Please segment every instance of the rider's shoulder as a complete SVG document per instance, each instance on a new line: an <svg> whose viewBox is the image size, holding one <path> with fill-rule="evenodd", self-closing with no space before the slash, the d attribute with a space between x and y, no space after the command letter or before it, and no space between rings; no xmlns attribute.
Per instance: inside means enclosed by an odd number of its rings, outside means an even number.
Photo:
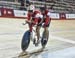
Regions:
<svg viewBox="0 0 75 58"><path fill-rule="evenodd" d="M33 12L37 13L41 13L39 9L37 9Z"/></svg>

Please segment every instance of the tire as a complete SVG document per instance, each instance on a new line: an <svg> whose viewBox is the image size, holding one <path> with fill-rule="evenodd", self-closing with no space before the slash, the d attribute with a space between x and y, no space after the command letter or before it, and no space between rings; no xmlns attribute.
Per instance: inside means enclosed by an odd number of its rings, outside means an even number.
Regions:
<svg viewBox="0 0 75 58"><path fill-rule="evenodd" d="M30 41L30 31L29 30L25 32L22 39L21 46L22 51L26 51L27 47L28 48Z"/></svg>
<svg viewBox="0 0 75 58"><path fill-rule="evenodd" d="M42 35L41 44L44 49L48 41L48 37L47 39L46 37L45 30Z"/></svg>

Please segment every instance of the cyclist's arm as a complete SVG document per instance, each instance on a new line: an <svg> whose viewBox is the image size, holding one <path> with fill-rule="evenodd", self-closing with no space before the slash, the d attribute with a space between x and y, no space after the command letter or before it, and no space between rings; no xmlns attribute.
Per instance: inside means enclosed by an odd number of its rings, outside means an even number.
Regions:
<svg viewBox="0 0 75 58"><path fill-rule="evenodd" d="M41 24L43 21L43 15L38 13L38 15L37 13L35 17L39 19L41 19L40 23L37 24Z"/></svg>

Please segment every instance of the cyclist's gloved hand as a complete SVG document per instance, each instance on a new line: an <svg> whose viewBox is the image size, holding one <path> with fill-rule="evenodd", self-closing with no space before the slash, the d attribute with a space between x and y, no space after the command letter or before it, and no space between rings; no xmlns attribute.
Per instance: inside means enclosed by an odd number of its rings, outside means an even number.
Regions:
<svg viewBox="0 0 75 58"><path fill-rule="evenodd" d="M46 26L45 25L45 23L42 23L42 27Z"/></svg>
<svg viewBox="0 0 75 58"><path fill-rule="evenodd" d="M49 24L44 23L42 23L42 27L45 27Z"/></svg>

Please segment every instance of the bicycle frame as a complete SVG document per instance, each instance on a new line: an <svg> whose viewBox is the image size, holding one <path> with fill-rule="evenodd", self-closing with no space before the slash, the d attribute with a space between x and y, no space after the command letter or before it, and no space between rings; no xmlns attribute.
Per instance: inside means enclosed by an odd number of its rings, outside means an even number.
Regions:
<svg viewBox="0 0 75 58"><path fill-rule="evenodd" d="M29 23L29 30L25 31L25 32L22 38L21 47L22 51L27 51L25 50L29 47L30 41L31 39L33 42L36 35L36 28L34 28L38 26L36 25L30 25ZM44 32L43 33L41 38L40 36L41 40L40 38L42 47L46 47L45 46L48 40L46 41L43 39L46 38ZM24 25L27 24L26 22Z"/></svg>
<svg viewBox="0 0 75 58"><path fill-rule="evenodd" d="M22 39L21 46L22 51L25 51L28 47L30 43L30 40L33 39L33 34L31 34L36 32L33 32L33 26L30 31L30 29L26 31L25 32L23 35ZM22 24L24 25L28 24L26 23Z"/></svg>
<svg viewBox="0 0 75 58"><path fill-rule="evenodd" d="M35 39L36 33L36 29L37 25L29 25L30 34L30 38L33 42L34 37Z"/></svg>

